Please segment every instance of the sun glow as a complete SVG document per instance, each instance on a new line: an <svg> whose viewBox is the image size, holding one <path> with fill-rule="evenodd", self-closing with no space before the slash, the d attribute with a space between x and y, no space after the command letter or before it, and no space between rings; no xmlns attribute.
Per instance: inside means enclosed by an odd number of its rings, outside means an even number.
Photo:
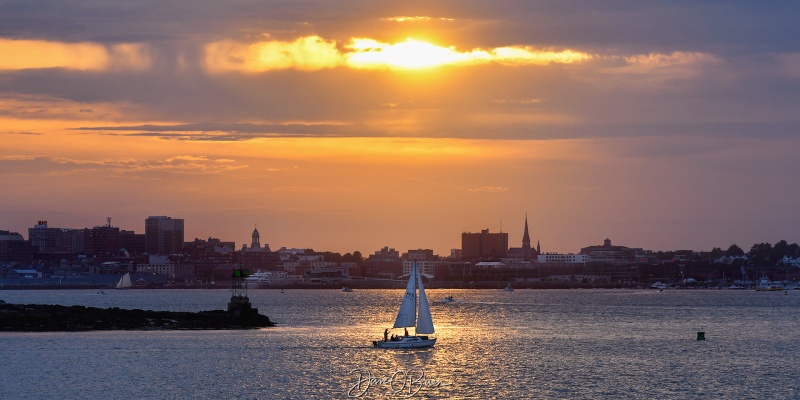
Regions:
<svg viewBox="0 0 800 400"><path fill-rule="evenodd" d="M391 68L414 69L427 68L450 64L462 63L473 58L489 58L489 54L482 52L474 54L470 53L460 53L451 48L446 48L409 38L404 42L393 44L381 43L375 40L358 38L352 40L352 43L347 47L353 50L348 56L347 61L348 65L355 68Z"/></svg>
<svg viewBox="0 0 800 400"><path fill-rule="evenodd" d="M543 65L554 63L566 64L590 60L592 55L568 49L558 50L533 48L529 46L510 46L487 49L478 48L461 52L453 46L444 47L411 38L399 43L387 43L368 38L353 38L345 44L315 36L308 36L289 41L268 40L256 42L243 42L227 40L210 43L205 46L205 60L207 69L212 72L238 71L243 72L262 72L274 70L291 69L310 71L345 67L354 69L383 70L391 69L414 70L450 65L455 66L466 66L493 63L508 66Z"/></svg>

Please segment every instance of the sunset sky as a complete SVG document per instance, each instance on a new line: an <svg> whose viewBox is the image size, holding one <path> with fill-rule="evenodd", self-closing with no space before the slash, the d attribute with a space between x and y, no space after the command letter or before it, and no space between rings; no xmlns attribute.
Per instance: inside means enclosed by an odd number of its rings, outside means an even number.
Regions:
<svg viewBox="0 0 800 400"><path fill-rule="evenodd" d="M734 242L747 250L754 242L800 241L800 5L794 1L435 1L116 1L110 0L0 1L0 229L23 233L41 219L53 227L80 228L104 224L107 216L118 227L143 233L146 216L165 215L186 220L186 240L214 238L248 244L254 225L273 250L284 246L369 254L387 245L401 251L427 247L444 256L460 246L461 232L508 231L510 246L520 246L526 212L533 240L546 252L575 252L610 238L614 244L657 250L726 248Z"/></svg>

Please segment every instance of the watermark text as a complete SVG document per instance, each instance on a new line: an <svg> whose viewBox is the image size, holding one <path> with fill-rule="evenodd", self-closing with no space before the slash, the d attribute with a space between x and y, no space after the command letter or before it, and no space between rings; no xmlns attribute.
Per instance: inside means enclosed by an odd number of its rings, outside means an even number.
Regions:
<svg viewBox="0 0 800 400"><path fill-rule="evenodd" d="M424 371L420 368L415 368L408 370L400 369L393 373L384 377L380 377L373 375L371 371L367 369L356 369L351 372L357 381L348 389L347 397L356 398L361 397L369 393L371 388L383 388L390 397L408 398L412 397L424 389L428 389L437 388L451 385L440 380L427 378Z"/></svg>

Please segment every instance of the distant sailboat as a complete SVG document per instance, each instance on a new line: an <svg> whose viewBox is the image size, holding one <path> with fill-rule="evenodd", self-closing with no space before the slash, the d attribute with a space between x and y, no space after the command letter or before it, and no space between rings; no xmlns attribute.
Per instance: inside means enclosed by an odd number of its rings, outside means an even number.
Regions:
<svg viewBox="0 0 800 400"><path fill-rule="evenodd" d="M130 273L126 273L126 274L122 276L118 282L115 287L117 289L128 289L132 287L133 286L131 280Z"/></svg>
<svg viewBox="0 0 800 400"><path fill-rule="evenodd" d="M414 263L409 279L406 291L397 316L393 328L404 328L406 334L397 338L396 340L389 340L388 335L388 329L385 333L384 341L373 341L374 347L387 348L421 348L434 346L437 338L430 338L426 336L435 332L430 311L429 305L420 274L418 271L416 263ZM407 335L407 328L415 327L414 335ZM419 292L419 302L417 302L417 289Z"/></svg>

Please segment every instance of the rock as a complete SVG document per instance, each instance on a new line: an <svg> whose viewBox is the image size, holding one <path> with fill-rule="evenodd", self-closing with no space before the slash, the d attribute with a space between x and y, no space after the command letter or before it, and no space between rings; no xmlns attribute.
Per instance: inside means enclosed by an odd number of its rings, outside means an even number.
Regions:
<svg viewBox="0 0 800 400"><path fill-rule="evenodd" d="M21 305L0 303L0 331L80 331L103 330L220 330L251 329L274 326L267 316L261 315L256 311L237 315L221 310L194 312L178 312L112 308L105 309L80 306L42 305Z"/></svg>

